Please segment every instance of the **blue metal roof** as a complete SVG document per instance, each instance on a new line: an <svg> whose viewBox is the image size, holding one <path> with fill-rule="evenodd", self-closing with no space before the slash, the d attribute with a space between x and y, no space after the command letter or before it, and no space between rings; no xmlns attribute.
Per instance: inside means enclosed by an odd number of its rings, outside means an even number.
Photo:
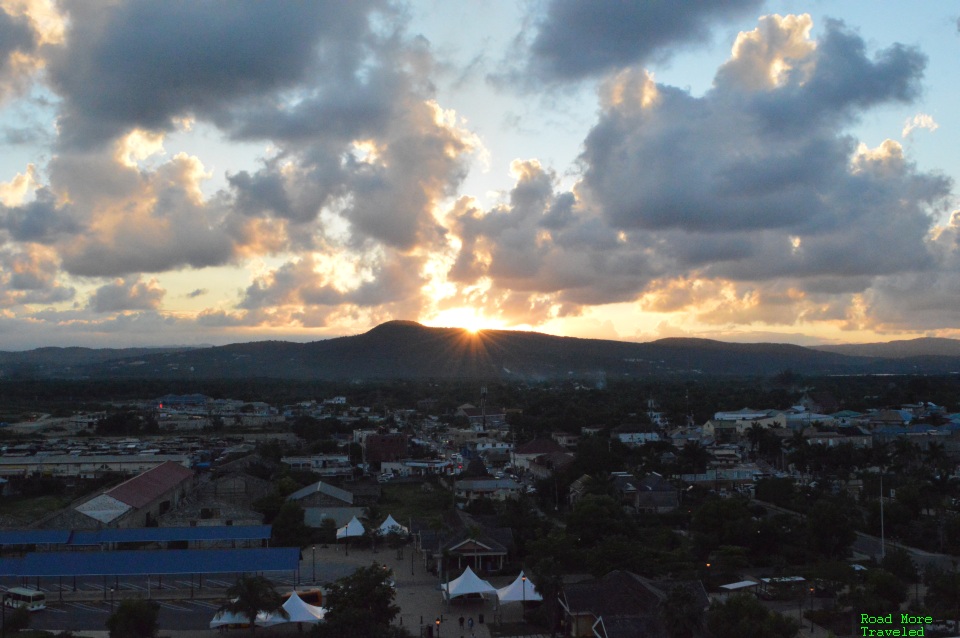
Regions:
<svg viewBox="0 0 960 638"><path fill-rule="evenodd" d="M68 543L72 532L69 530L5 530L0 532L0 546L13 545L54 544L64 544Z"/></svg>
<svg viewBox="0 0 960 638"><path fill-rule="evenodd" d="M255 549L139 551L47 552L30 553L20 558L0 559L0 575L23 577L160 575L198 573L204 574L225 573L296 571L299 566L300 552L299 548L259 548Z"/></svg>
<svg viewBox="0 0 960 638"><path fill-rule="evenodd" d="M140 542L203 541L230 541L263 540L271 538L271 526L267 525L254 526L162 527L105 529L90 531L75 531L70 541L70 545L97 545L107 543Z"/></svg>

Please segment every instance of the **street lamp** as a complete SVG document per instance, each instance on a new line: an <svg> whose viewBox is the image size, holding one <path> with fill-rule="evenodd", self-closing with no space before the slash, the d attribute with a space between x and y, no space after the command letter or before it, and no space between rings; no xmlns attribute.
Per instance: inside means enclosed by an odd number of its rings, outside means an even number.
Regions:
<svg viewBox="0 0 960 638"><path fill-rule="evenodd" d="M114 588L110 588L110 605L111 613L113 613L114 605Z"/></svg>
<svg viewBox="0 0 960 638"><path fill-rule="evenodd" d="M315 585L316 581L316 564L315 553L316 547L314 544L312 547L312 581Z"/></svg>
<svg viewBox="0 0 960 638"><path fill-rule="evenodd" d="M436 638L440 638L440 627L441 621L440 617L437 617L435 621L436 627Z"/></svg>

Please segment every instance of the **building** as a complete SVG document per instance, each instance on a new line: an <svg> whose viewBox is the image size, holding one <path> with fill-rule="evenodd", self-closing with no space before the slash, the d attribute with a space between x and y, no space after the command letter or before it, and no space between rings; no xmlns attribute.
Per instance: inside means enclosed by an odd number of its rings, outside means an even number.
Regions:
<svg viewBox="0 0 960 638"><path fill-rule="evenodd" d="M0 476L10 477L52 476L57 477L90 479L113 473L132 475L142 473L167 463L174 463L187 469L190 465L190 457L186 455L163 455L159 454L141 455L137 454L123 455L100 455L82 456L70 454L60 454L47 456L0 456Z"/></svg>
<svg viewBox="0 0 960 638"><path fill-rule="evenodd" d="M380 463L386 461L396 461L406 457L408 436L401 433L367 433L362 438L361 444L364 449L364 458L367 463Z"/></svg>
<svg viewBox="0 0 960 638"><path fill-rule="evenodd" d="M529 468L531 462L537 457L545 454L560 453L564 453L567 451L562 446L552 439L535 439L527 443L515 447L511 453L511 461L514 467L525 470Z"/></svg>
<svg viewBox="0 0 960 638"><path fill-rule="evenodd" d="M628 423L616 427L613 431L613 437L617 438L623 444L633 447L639 446L649 442L660 441L661 437L657 426L651 423Z"/></svg>
<svg viewBox="0 0 960 638"><path fill-rule="evenodd" d="M571 637L627 638L668 638L669 634L661 619L660 606L674 588L680 587L690 590L701 607L705 609L710 605L707 595L700 581L653 581L628 571L616 570L597 580L564 585L559 599Z"/></svg>
<svg viewBox="0 0 960 638"><path fill-rule="evenodd" d="M156 526L160 517L178 506L193 488L194 472L174 462L166 462L142 473L74 507L64 510L43 522L44 527L83 529L107 527L147 527Z"/></svg>
<svg viewBox="0 0 960 638"><path fill-rule="evenodd" d="M350 462L349 455L322 454L308 457L282 457L281 462L290 466L292 470L309 471L324 477L334 477L339 476L348 477L353 475L353 468Z"/></svg>
<svg viewBox="0 0 960 638"><path fill-rule="evenodd" d="M485 498L501 501L517 497L520 493L521 487L517 482L511 479L466 479L455 481L456 499L469 503L480 498Z"/></svg>

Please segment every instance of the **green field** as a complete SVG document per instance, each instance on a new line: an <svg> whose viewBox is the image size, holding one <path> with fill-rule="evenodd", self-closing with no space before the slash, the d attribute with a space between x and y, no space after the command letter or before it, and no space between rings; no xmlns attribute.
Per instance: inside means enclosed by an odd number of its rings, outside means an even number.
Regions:
<svg viewBox="0 0 960 638"><path fill-rule="evenodd" d="M451 510L452 504L452 497L449 491L432 484L407 484L399 483L383 485L382 497L378 506L384 513L389 513L399 522L404 525L408 525L411 518L423 521L427 521L439 519L445 511ZM424 485L429 485L433 490L424 489Z"/></svg>
<svg viewBox="0 0 960 638"><path fill-rule="evenodd" d="M6 498L0 499L0 517L7 526L26 526L55 511L67 506L72 501L69 497L53 495L46 495L32 498Z"/></svg>

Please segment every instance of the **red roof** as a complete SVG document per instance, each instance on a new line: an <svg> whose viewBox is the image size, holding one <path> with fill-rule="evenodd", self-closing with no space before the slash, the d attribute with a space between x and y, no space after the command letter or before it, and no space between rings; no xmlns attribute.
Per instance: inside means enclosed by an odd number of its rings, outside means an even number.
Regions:
<svg viewBox="0 0 960 638"><path fill-rule="evenodd" d="M158 466L124 482L108 491L105 494L134 508L142 508L165 493L187 480L193 477L193 471L173 461L167 461Z"/></svg>

